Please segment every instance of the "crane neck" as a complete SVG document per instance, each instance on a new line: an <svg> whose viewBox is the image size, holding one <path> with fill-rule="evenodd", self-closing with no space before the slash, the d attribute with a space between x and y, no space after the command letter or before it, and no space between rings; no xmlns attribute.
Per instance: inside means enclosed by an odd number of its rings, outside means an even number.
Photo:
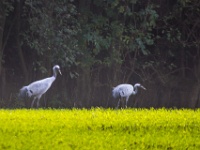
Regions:
<svg viewBox="0 0 200 150"><path fill-rule="evenodd" d="M57 72L54 72L53 74L53 78L54 76L56 79L57 75Z"/></svg>
<svg viewBox="0 0 200 150"><path fill-rule="evenodd" d="M138 87L136 86L134 86L133 89L133 95L136 95L138 91Z"/></svg>
<svg viewBox="0 0 200 150"><path fill-rule="evenodd" d="M53 69L53 77L57 78L55 77L57 77L57 73L56 69Z"/></svg>

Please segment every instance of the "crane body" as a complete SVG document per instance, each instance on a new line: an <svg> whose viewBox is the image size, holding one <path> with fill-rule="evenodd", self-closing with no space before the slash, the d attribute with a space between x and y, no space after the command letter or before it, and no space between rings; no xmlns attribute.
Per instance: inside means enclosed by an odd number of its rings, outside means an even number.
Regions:
<svg viewBox="0 0 200 150"><path fill-rule="evenodd" d="M117 105L117 109L119 107L120 103L120 101L124 98L126 98L126 102L125 107L127 107L127 104L130 96L132 95L136 95L138 92L138 87L142 88L142 89L146 90L146 88L140 84L138 83L137 82L134 86L130 84L121 84L113 88L112 94L115 99L119 98Z"/></svg>

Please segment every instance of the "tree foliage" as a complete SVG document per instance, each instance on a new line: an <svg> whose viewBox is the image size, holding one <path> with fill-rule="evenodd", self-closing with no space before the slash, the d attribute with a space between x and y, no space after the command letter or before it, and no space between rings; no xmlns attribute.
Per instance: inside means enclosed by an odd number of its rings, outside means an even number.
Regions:
<svg viewBox="0 0 200 150"><path fill-rule="evenodd" d="M194 107L198 105L199 98L200 64L200 39L199 35L200 23L199 14L200 2L197 0L179 0L175 1L167 0L162 1L130 0L64 0L51 1L45 0L25 0L15 1L11 0L7 1L3 0L0 4L0 64L1 90L0 94L4 93L3 89L8 89L15 86L14 91L21 86L17 81L23 81L23 77L26 77L26 82L34 80L44 76L40 73L45 73L50 70L53 64L59 64L66 75L60 80L61 84L55 86L63 91L58 90L48 94L54 98L62 101L50 103L53 105L64 106L68 105L73 106L103 106L108 107L112 104L110 92L111 88L119 83L128 82L133 84L136 82L142 82L151 88L158 90L147 92L145 96L138 95L139 99L147 99L150 97L156 100L146 103L141 100L131 105L146 106L173 106L173 105ZM192 99L191 104L185 100L176 103L176 99L187 99L185 97ZM1 74L2 66L7 69ZM173 96L174 90L178 98ZM191 88L188 90L187 85L190 84ZM184 91L191 93L183 95ZM7 82L3 82L7 75ZM13 86L13 82L18 85Z"/></svg>
<svg viewBox="0 0 200 150"><path fill-rule="evenodd" d="M125 54L128 50L127 56L132 52L138 52L144 55L151 54L147 46L153 45L156 38L152 31L155 28L157 19L158 19L158 15L155 9L157 6L153 4L147 4L137 1L122 1L118 0L112 1L104 1L104 2L97 0L91 4L95 10L90 10L90 15L87 14L87 12L83 12L83 16L82 22L86 21L87 25L82 28L84 28L83 32L84 42L87 47L86 52L88 48L91 55L97 57L103 51L105 58L103 59L101 58L99 62L110 64L109 59L112 63L113 60L121 60L121 57L116 59L115 55L117 47L120 47L121 55ZM142 6L143 3L147 6Z"/></svg>
<svg viewBox="0 0 200 150"><path fill-rule="evenodd" d="M29 47L42 59L37 61L45 63L43 60L47 60L52 64L58 63L64 67L70 67L76 63L76 56L81 54L78 48L77 42L77 38L80 31L79 23L76 18L77 16L77 11L75 6L71 3L66 0L62 0L50 2L46 0L38 1L27 0L25 4L24 15L26 15L28 23L28 28L24 34L24 38Z"/></svg>

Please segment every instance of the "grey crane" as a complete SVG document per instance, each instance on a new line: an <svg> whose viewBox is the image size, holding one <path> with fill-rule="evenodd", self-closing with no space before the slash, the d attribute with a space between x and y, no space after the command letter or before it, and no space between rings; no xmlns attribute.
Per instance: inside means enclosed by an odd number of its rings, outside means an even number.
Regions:
<svg viewBox="0 0 200 150"><path fill-rule="evenodd" d="M31 107L33 107L36 100L37 102L37 107L39 107L39 103L40 99L45 92L50 88L52 84L55 80L57 76L57 75L59 72L62 76L59 65L55 65L53 68L53 75L54 76L50 77L40 80L36 81L26 86L24 86L20 89L19 96L21 98L33 98L31 105Z"/></svg>
<svg viewBox="0 0 200 150"><path fill-rule="evenodd" d="M125 107L127 107L127 104L130 96L132 95L136 95L138 91L138 87L142 88L142 89L146 90L146 88L139 83L136 83L134 86L130 84L121 84L113 88L112 93L113 97L115 98L119 98L119 100L117 104L117 108L119 107L120 103L120 101L123 99L121 98L126 98L126 102Z"/></svg>

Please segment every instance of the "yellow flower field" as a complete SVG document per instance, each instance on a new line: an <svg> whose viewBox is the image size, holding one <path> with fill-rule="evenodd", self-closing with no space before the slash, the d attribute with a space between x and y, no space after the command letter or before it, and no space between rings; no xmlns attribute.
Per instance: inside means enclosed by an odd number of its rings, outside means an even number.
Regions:
<svg viewBox="0 0 200 150"><path fill-rule="evenodd" d="M133 150L150 149L154 150L156 149L165 150L200 149L200 110L179 109L118 109L120 110L110 109L95 108L91 109L0 109L0 149L29 150L40 150L72 150L78 149L85 150L104 149L113 150Z"/></svg>

